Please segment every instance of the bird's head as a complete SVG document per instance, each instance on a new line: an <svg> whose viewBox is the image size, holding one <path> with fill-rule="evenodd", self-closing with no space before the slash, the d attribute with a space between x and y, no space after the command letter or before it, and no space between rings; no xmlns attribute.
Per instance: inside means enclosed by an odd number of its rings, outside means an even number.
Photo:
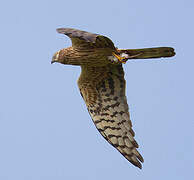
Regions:
<svg viewBox="0 0 194 180"><path fill-rule="evenodd" d="M63 55L62 57L61 54L61 50L58 51L53 55L51 63L52 64L56 62L61 63L63 63L64 59Z"/></svg>
<svg viewBox="0 0 194 180"><path fill-rule="evenodd" d="M74 54L76 54L74 49L71 47L67 48L65 48L58 51L53 55L52 59L51 64L56 62L67 65L67 64L72 65L81 65L79 60L80 58L81 57Z"/></svg>

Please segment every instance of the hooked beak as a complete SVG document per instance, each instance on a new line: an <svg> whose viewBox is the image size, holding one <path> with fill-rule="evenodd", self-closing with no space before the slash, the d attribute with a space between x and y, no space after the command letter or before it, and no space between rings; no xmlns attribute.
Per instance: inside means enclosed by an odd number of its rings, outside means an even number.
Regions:
<svg viewBox="0 0 194 180"><path fill-rule="evenodd" d="M58 62L56 60L52 58L51 64L56 63L54 62Z"/></svg>
<svg viewBox="0 0 194 180"><path fill-rule="evenodd" d="M51 63L52 64L59 61L58 60L59 53L57 52L53 55Z"/></svg>

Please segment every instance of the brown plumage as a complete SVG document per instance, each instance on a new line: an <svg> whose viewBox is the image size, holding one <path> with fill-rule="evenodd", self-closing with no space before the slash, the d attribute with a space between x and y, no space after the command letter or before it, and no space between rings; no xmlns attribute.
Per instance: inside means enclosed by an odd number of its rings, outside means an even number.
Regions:
<svg viewBox="0 0 194 180"><path fill-rule="evenodd" d="M97 129L108 142L112 145L129 161L137 167L142 168L141 162L144 162L143 158L137 150L138 145L134 138L135 133L132 129L132 125L129 114L127 101L125 94L125 85L124 72L121 64L124 63L129 59L144 59L149 58L170 57L175 55L174 48L166 47L139 49L131 49L121 50L117 49L109 38L100 35L74 29L66 28L59 28L57 31L70 37L72 41L72 47L66 48L59 51L53 56L52 62L58 62L64 64L77 65L81 66L82 71L78 81L78 85L82 96L87 106L89 112Z"/></svg>

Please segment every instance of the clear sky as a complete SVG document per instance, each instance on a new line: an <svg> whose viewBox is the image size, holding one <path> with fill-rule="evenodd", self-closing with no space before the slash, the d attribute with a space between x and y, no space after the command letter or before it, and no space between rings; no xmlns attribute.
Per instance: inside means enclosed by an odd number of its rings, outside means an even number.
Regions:
<svg viewBox="0 0 194 180"><path fill-rule="evenodd" d="M118 1L102 0L69 1L63 0L48 1L42 0L26 1L22 0L12 1L0 1L0 48L1 52L0 71L0 180L75 180L79 179L88 180L110 179L115 180L121 179L144 180L180 180L192 179L194 175L194 117L193 113L194 101L194 59L193 34L194 0L152 0L140 1L122 0ZM131 164L116 150L106 142L96 129L87 111L76 84L77 79L80 73L80 68L76 67L50 63L53 54L58 50L71 45L70 39L57 33L55 29L59 27L71 27L105 35L111 38L117 47L124 48L138 48L164 46L171 46L175 48L177 55L170 59L131 61L124 65L127 84L127 96L134 130L136 134L136 139L140 146L139 150L145 159L142 171Z"/></svg>

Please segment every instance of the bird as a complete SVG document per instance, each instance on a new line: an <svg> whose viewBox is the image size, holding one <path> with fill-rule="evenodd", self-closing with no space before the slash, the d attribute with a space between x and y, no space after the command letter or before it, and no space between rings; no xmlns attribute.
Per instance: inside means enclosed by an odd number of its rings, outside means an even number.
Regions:
<svg viewBox="0 0 194 180"><path fill-rule="evenodd" d="M134 140L135 133L132 128L132 123L130 117L126 96L126 83L124 77L123 65L129 60L134 59L143 59L167 57L171 57L175 55L174 49L170 47L160 47L137 49L117 49L111 39L105 36L71 28L58 28L57 32L67 36L71 39L72 43L71 47L64 48L58 51L53 55L51 63L60 63L66 65L75 65L81 67L81 74L77 82L82 97L83 97L89 113L97 129L106 140L114 147L130 162L135 166L141 169L144 161L143 156L136 150L139 146L135 139Z"/></svg>

